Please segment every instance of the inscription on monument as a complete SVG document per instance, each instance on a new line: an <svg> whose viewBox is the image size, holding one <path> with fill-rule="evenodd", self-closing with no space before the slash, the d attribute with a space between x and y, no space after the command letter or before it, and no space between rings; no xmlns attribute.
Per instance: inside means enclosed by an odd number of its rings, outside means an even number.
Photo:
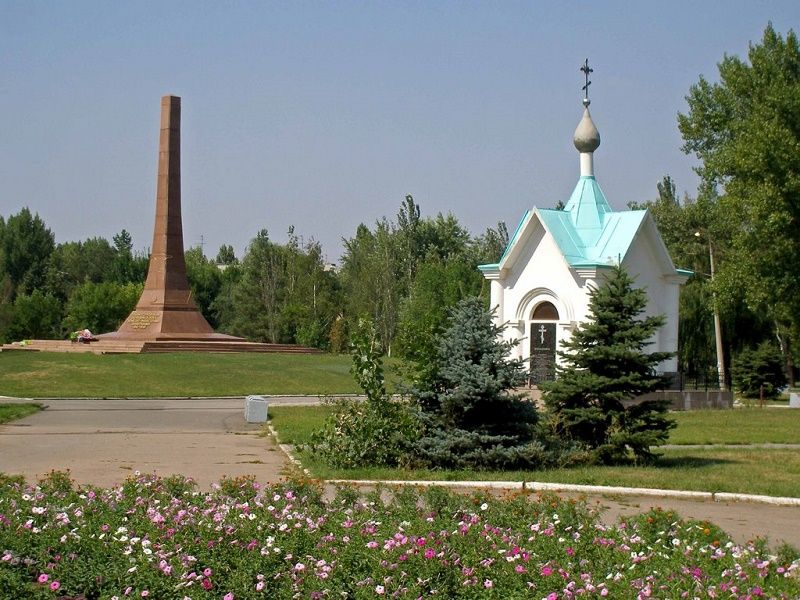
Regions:
<svg viewBox="0 0 800 600"><path fill-rule="evenodd" d="M533 322L531 329L531 344L529 377L531 385L536 385L543 381L553 380L555 376L556 342L556 323L537 323Z"/></svg>
<svg viewBox="0 0 800 600"><path fill-rule="evenodd" d="M130 315L127 321L128 325L133 328L139 330L145 329L154 323L159 322L159 314L155 312L139 312L137 311Z"/></svg>

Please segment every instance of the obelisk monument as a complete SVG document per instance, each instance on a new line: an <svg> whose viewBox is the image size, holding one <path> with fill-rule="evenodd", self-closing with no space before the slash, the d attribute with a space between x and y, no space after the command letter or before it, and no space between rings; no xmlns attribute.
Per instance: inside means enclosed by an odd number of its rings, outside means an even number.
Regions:
<svg viewBox="0 0 800 600"><path fill-rule="evenodd" d="M181 101L179 97L170 95L162 97L155 224L148 273L143 292L134 310L116 332L97 336L101 339L112 338L118 340L177 340L238 341L242 338L215 333L197 307L192 297L187 276L184 254L181 209L180 131Z"/></svg>

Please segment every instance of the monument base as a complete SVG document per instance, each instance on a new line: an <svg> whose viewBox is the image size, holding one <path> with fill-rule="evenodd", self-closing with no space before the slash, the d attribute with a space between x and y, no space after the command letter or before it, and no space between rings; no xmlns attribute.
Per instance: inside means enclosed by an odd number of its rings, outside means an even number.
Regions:
<svg viewBox="0 0 800 600"><path fill-rule="evenodd" d="M64 340L29 340L0 346L0 351L15 351L77 353L116 354L183 352L232 353L252 352L261 353L297 353L301 354L322 353L319 349L289 344L275 344L248 342L232 336L216 335L231 338L230 340L218 339L176 339L140 340L121 338L114 338L112 334L106 334L88 343L73 342Z"/></svg>

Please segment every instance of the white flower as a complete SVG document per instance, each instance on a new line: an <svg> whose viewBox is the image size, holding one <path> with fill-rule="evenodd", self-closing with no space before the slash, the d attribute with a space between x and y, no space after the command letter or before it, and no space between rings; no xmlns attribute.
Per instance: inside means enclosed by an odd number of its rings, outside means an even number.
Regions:
<svg viewBox="0 0 800 600"><path fill-rule="evenodd" d="M488 509L488 504L486 503L484 503L480 505L480 510L484 511Z"/></svg>

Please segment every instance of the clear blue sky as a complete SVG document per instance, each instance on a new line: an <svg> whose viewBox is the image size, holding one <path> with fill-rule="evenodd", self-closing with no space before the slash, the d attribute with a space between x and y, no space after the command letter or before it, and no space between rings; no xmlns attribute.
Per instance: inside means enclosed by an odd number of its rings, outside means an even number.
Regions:
<svg viewBox="0 0 800 600"><path fill-rule="evenodd" d="M707 1L629 2L37 2L0 0L0 214L8 216L26 205L40 214L60 242L130 230L137 250L150 247L153 226L160 96L170 93L183 97L182 153L184 234L187 247L205 240L205 253L213 257L221 243L233 243L238 255L262 227L282 243L291 224L302 237L319 239L330 261L339 259L342 237L352 236L358 223L395 215L406 193L412 193L426 215L451 211L473 233L504 220L512 230L525 209L566 201L578 176L578 157L570 139L581 114L581 62L588 56L593 67L592 113L603 140L594 160L597 178L614 208L654 197L660 177L671 173L681 193L695 194L694 160L681 152L675 114L686 109L684 97L701 73L715 80L717 63L725 53L743 56L770 20L782 35L800 23L800 2Z"/></svg>

